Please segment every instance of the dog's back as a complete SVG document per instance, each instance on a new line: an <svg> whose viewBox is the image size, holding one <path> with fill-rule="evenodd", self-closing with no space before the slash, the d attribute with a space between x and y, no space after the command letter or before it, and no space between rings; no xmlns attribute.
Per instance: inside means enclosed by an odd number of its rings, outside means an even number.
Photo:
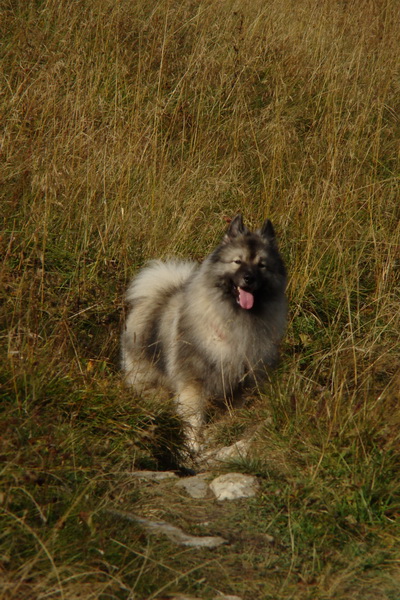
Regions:
<svg viewBox="0 0 400 600"><path fill-rule="evenodd" d="M151 262L132 280L126 295L126 300L131 304L131 308L122 338L122 367L126 374L127 381L139 391L155 383L161 383L160 374L155 368L159 354L158 323L172 296L176 294L193 274L197 268L196 263L173 260L166 262L156 260Z"/></svg>
<svg viewBox="0 0 400 600"><path fill-rule="evenodd" d="M193 262L173 260L165 262L158 260L153 260L132 280L126 295L126 300L134 305L143 301L146 301L147 311L151 313L151 308L149 304L157 304L172 292L183 285L196 269L197 265Z"/></svg>

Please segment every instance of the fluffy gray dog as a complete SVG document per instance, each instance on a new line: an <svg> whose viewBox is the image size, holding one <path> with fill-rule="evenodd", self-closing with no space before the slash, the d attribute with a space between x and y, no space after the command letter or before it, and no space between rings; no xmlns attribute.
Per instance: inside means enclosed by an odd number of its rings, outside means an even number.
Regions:
<svg viewBox="0 0 400 600"><path fill-rule="evenodd" d="M144 389L162 385L175 394L178 412L187 423L189 441L193 448L197 446L207 400L216 397L230 398L247 379L254 380L277 361L280 342L285 330L287 313L286 290L286 270L278 249L272 224L267 219L259 230L252 232L244 225L241 215L237 215L232 221L220 245L200 264L175 260L150 262L132 281L127 292L127 299L131 306L122 340L122 363L128 383L133 385L140 394Z"/></svg>

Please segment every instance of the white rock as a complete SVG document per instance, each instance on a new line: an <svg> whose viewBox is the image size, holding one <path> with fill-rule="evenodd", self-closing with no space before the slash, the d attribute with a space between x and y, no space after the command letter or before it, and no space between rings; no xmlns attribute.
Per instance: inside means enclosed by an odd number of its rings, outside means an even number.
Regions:
<svg viewBox="0 0 400 600"><path fill-rule="evenodd" d="M212 468L219 463L223 463L230 462L246 458L248 454L254 437L240 440L229 446L226 446L218 449L216 448L207 449L199 455L199 463L209 468Z"/></svg>
<svg viewBox="0 0 400 600"><path fill-rule="evenodd" d="M132 471L130 474L134 477L141 479L144 479L150 481L160 481L173 479L177 479L178 477L175 472L169 471L156 471L145 470L141 471Z"/></svg>
<svg viewBox="0 0 400 600"><path fill-rule="evenodd" d="M190 477L186 477L178 481L176 485L179 487L183 487L190 496L194 498L199 499L206 498L208 494L209 490L209 486L206 480L210 476L207 474L201 474L196 476Z"/></svg>
<svg viewBox="0 0 400 600"><path fill-rule="evenodd" d="M225 462L246 457L248 453L250 445L252 440L250 439L247 440L243 439L235 443L230 446L223 447L216 453L214 457L216 461L221 462Z"/></svg>
<svg viewBox="0 0 400 600"><path fill-rule="evenodd" d="M255 496L259 487L256 477L249 475L238 473L229 473L220 476L214 479L209 486L218 500L230 500Z"/></svg>
<svg viewBox="0 0 400 600"><path fill-rule="evenodd" d="M126 511L124 511L113 509L108 509L107 512L121 518L138 523L143 526L144 529L153 534L162 534L166 536L175 543L186 546L208 548L212 549L229 542L220 536L198 536L187 534L180 528L162 520L157 521L153 521Z"/></svg>

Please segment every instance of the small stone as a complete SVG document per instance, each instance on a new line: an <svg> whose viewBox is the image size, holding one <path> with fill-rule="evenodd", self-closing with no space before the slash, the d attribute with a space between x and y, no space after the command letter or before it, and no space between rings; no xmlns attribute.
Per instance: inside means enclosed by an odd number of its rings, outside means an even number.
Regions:
<svg viewBox="0 0 400 600"><path fill-rule="evenodd" d="M225 463L240 460L245 458L248 456L253 439L253 437L240 440L229 446L226 446L218 449L212 448L205 451L200 455L200 462L210 468L221 463Z"/></svg>
<svg viewBox="0 0 400 600"><path fill-rule="evenodd" d="M142 471L134 471L130 474L134 477L151 481L160 481L173 479L177 479L179 477L172 471L156 471L144 470Z"/></svg>
<svg viewBox="0 0 400 600"><path fill-rule="evenodd" d="M258 492L259 485L255 476L238 473L229 473L220 476L214 479L209 486L218 500L229 500L252 497Z"/></svg>
<svg viewBox="0 0 400 600"><path fill-rule="evenodd" d="M230 446L222 447L215 455L215 460L219 462L226 462L239 459L246 458L252 439L246 440L243 439L235 443Z"/></svg>
<svg viewBox="0 0 400 600"><path fill-rule="evenodd" d="M180 487L183 487L190 496L197 499L201 499L207 497L209 490L209 486L206 480L210 475L204 474L188 477L180 480L176 485Z"/></svg>

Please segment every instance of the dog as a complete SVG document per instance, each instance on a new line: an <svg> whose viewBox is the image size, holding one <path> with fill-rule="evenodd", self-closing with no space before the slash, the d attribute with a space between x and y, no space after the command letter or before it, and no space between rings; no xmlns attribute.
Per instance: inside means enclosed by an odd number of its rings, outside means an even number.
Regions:
<svg viewBox="0 0 400 600"><path fill-rule="evenodd" d="M196 450L199 446L207 401L214 398L231 398L247 381L254 382L278 361L280 343L286 329L287 303L285 292L287 276L285 266L279 251L272 222L267 219L259 230L252 232L244 225L242 217L239 213L231 222L220 245L200 264L178 260L152 261L135 277L128 288L126 299L131 305L122 339L122 366L127 381L139 394L150 388L161 385L174 394L178 412L186 423L189 446Z"/></svg>

